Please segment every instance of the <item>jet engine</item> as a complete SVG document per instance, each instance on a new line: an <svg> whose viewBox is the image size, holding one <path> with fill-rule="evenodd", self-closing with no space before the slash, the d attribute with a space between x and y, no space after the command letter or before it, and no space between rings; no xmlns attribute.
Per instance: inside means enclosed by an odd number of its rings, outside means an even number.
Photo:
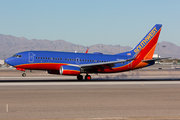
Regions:
<svg viewBox="0 0 180 120"><path fill-rule="evenodd" d="M60 75L77 75L75 76L80 75L81 71L81 68L76 66L64 65L62 66L61 66L59 71L60 73Z"/></svg>

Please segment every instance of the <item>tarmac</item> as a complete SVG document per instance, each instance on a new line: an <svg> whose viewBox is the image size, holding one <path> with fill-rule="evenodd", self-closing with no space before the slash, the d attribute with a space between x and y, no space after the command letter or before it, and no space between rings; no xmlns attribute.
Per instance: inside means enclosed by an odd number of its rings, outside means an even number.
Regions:
<svg viewBox="0 0 180 120"><path fill-rule="evenodd" d="M176 120L180 119L180 82L179 69L171 69L164 66L162 70L155 67L150 69L144 69L121 73L97 75L92 75L92 81L77 81L75 76L66 76L50 75L43 71L37 71L27 72L27 77L21 77L22 72L11 69L0 69L0 119L31 120L59 120L63 119L68 120L129 120ZM120 78L116 76L126 76Z"/></svg>

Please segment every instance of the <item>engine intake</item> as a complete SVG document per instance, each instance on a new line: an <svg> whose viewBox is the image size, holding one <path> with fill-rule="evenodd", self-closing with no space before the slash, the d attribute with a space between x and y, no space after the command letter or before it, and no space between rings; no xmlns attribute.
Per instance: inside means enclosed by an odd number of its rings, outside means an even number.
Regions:
<svg viewBox="0 0 180 120"><path fill-rule="evenodd" d="M75 76L80 75L81 71L81 68L79 67L67 65L62 65L64 66L61 66L59 71L60 73L60 75L77 75Z"/></svg>

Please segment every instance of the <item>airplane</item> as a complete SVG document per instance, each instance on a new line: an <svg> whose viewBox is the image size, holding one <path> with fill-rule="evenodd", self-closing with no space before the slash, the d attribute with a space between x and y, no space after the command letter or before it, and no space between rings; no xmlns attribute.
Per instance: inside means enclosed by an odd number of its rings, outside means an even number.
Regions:
<svg viewBox="0 0 180 120"><path fill-rule="evenodd" d="M156 60L160 60L158 59L154 59L152 58L155 50L162 26L161 24L156 24L145 36L136 46L135 48L129 51L113 55L105 54L97 52L93 53L77 53L69 52L47 51L26 51L17 53L11 57L6 59L5 62L10 65L16 68L18 70L23 71L25 72L21 76L26 77L25 70L46 70L49 74L68 75L77 76L77 80L83 80L83 75L82 77L81 73L86 73L85 78L85 80L91 80L91 76L89 74L93 73L97 74L102 73L113 73L126 71L133 70L141 68L150 66L154 64Z"/></svg>

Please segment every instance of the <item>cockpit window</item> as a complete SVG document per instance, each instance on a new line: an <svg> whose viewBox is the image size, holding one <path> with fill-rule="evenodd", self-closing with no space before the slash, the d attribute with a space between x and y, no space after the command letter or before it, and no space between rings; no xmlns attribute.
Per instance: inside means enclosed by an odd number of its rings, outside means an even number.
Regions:
<svg viewBox="0 0 180 120"><path fill-rule="evenodd" d="M13 55L13 57L19 58L23 56L21 55Z"/></svg>

